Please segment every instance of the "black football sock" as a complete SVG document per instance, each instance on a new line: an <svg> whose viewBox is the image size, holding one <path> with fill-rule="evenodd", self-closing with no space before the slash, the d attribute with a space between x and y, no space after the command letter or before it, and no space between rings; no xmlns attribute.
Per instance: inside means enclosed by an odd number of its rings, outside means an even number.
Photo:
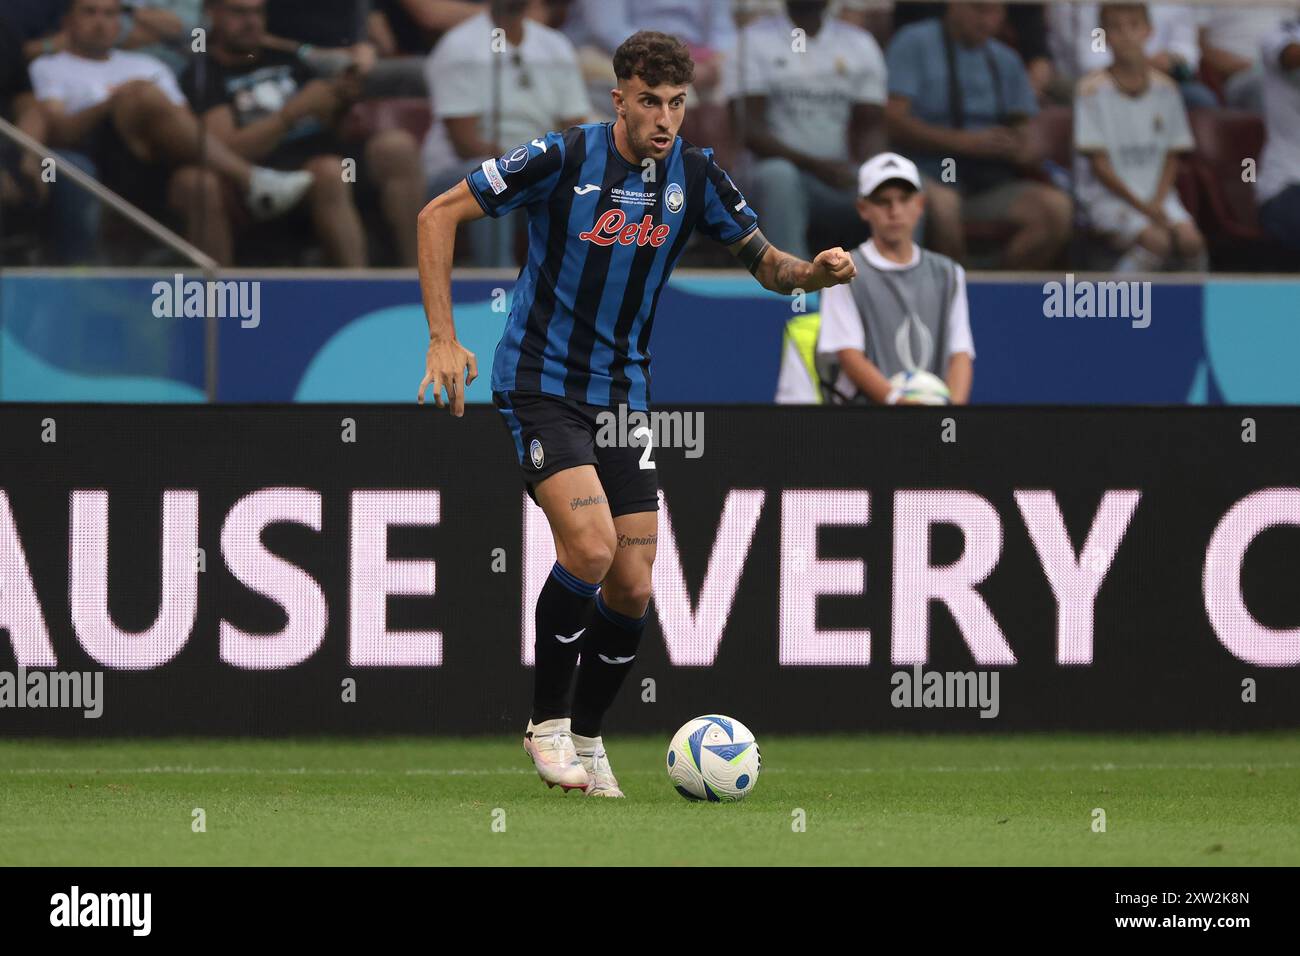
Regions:
<svg viewBox="0 0 1300 956"><path fill-rule="evenodd" d="M535 637L534 696L532 718L533 724L569 715L568 698L593 599L598 590L598 584L586 582L567 571L556 561L538 597L535 614Z"/></svg>
<svg viewBox="0 0 1300 956"><path fill-rule="evenodd" d="M612 704L625 678L631 670L648 614L634 619L608 608L598 593L595 599L595 612L591 616L584 642L574 697L571 729L573 734L588 737L600 736L602 719Z"/></svg>

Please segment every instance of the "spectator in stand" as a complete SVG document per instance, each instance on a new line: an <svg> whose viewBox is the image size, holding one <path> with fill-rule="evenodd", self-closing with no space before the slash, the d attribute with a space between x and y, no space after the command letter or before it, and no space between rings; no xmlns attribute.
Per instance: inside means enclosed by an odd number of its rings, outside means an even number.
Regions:
<svg viewBox="0 0 1300 956"><path fill-rule="evenodd" d="M1048 48L1045 4L1033 3L1013 3L1008 6L1005 24L1001 38L1019 54L1025 65L1031 86L1040 103L1047 99L1049 89L1055 76L1055 71Z"/></svg>
<svg viewBox="0 0 1300 956"><path fill-rule="evenodd" d="M382 13L371 0L269 0L266 13L267 25L263 43L269 49L298 56L320 77L333 78L348 70L362 79L361 97L425 96L420 59L408 56L391 56L391 32Z"/></svg>
<svg viewBox="0 0 1300 956"><path fill-rule="evenodd" d="M431 93L434 122L424 145L424 161L430 195L439 195L489 159L501 156L517 145L585 121L591 109L574 48L565 35L525 16L528 0L491 0L488 9L445 34L428 59L426 75ZM488 216L468 226L475 265L501 267L513 264L513 235L523 210L502 221ZM493 30L504 30L505 54L493 54ZM498 128L493 130L493 88L499 89Z"/></svg>
<svg viewBox="0 0 1300 956"><path fill-rule="evenodd" d="M48 123L50 143L55 147L74 148L91 155L105 184L155 216L174 212L183 216L194 242L223 263L229 261L228 227L223 202L223 182L243 193L249 211L258 218L273 218L298 204L312 183L307 174L279 172L257 166L217 142L202 143L201 126L188 107L172 73L161 61L141 53L114 50L112 45L120 34L120 0L73 0L64 21L67 50L35 58L30 67L32 86Z"/></svg>
<svg viewBox="0 0 1300 956"><path fill-rule="evenodd" d="M893 23L895 32L911 24L930 19L941 19L946 15L948 4L944 2L900 2L894 4Z"/></svg>
<svg viewBox="0 0 1300 956"><path fill-rule="evenodd" d="M63 4L49 0L14 0L0 10L0 115L37 141L45 142L48 132L47 124L32 92L27 61L38 54L45 41L58 31ZM52 200L50 185L43 180L41 157L23 150L5 140L0 140L0 204L20 211L16 219ZM84 261L88 256L93 230L73 228L68 239L78 247L71 250L67 242L56 243L56 249L73 255L66 261ZM70 220L75 225L81 218L74 212ZM69 185L60 192L72 193L76 187ZM93 202L81 204L93 211Z"/></svg>
<svg viewBox="0 0 1300 956"><path fill-rule="evenodd" d="M736 37L732 0L575 0L564 31L579 49L579 59L593 99L598 107L612 119L607 92L616 82L612 66L613 53L622 42L638 30L652 30L675 36L687 45L695 64L694 92L705 102L718 102L721 97L725 63L734 52Z"/></svg>
<svg viewBox="0 0 1300 956"><path fill-rule="evenodd" d="M353 181L344 176L344 159L350 151L338 140L337 125L360 92L360 68L329 79L317 78L297 56L264 47L266 0L206 0L211 23L207 58L196 58L182 79L184 89L212 135L239 155L281 169L301 169L312 177L307 206L316 232L333 264L353 268L365 267L368 258L366 236L354 195ZM421 205L424 193L416 141L406 130L394 129L378 133L365 143L356 172L379 192L379 206L391 233L399 262L405 266L415 265L415 210Z"/></svg>
<svg viewBox="0 0 1300 956"><path fill-rule="evenodd" d="M565 31L578 15L576 4L578 0L531 0L527 16L555 30Z"/></svg>
<svg viewBox="0 0 1300 956"><path fill-rule="evenodd" d="M382 27L392 39L392 49L397 55L426 57L445 33L469 19L483 13L486 0L373 0L373 8L382 20Z"/></svg>
<svg viewBox="0 0 1300 956"><path fill-rule="evenodd" d="M1297 6L1257 5L1235 3L1214 6L1206 14L1200 37L1203 68L1215 76L1222 90L1224 103L1229 107L1259 113L1263 112L1263 86L1264 68L1261 57L1261 45L1277 35L1284 21L1297 13Z"/></svg>
<svg viewBox="0 0 1300 956"><path fill-rule="evenodd" d="M1028 73L1031 85L1041 102L1045 99L1055 77L1055 70L1048 47L1045 8L1051 4L1015 2L1007 5L1005 19L997 37L1019 53ZM945 16L949 4L941 2L908 2L896 4L893 13L893 23L895 32L912 23Z"/></svg>
<svg viewBox="0 0 1300 956"><path fill-rule="evenodd" d="M1260 164L1256 193L1260 209L1260 222L1263 229L1293 249L1300 251L1300 19L1291 19L1266 40L1262 52L1262 61L1265 70L1263 88L1264 116L1267 138Z"/></svg>
<svg viewBox="0 0 1300 956"><path fill-rule="evenodd" d="M888 53L889 99L886 113L892 142L908 151L925 176L930 247L959 261L966 255L963 222L1010 222L1015 230L1002 252L1003 267L1022 270L1047 268L1056 261L1070 238L1073 205L1068 194L1038 179L1043 165L1028 133L1027 120L1037 112L1037 101L1020 57L1009 47L994 39L1004 15L1003 3L954 2L943 19L917 22L894 34Z"/></svg>
<svg viewBox="0 0 1300 956"><path fill-rule="evenodd" d="M1174 188L1181 153L1195 148L1185 108L1174 81L1149 63L1143 49L1152 29L1146 5L1139 3L1106 4L1099 13L1113 56L1113 64L1080 80L1074 108L1077 192L1086 220L1122 255L1115 267L1116 272L1143 272L1175 268L1205 271L1205 242Z"/></svg>
<svg viewBox="0 0 1300 956"><path fill-rule="evenodd" d="M124 49L139 50L163 61L178 75L183 72L194 44L194 30L203 26L203 0L136 0L128 16L124 33L118 45Z"/></svg>
<svg viewBox="0 0 1300 956"><path fill-rule="evenodd" d="M743 111L744 145L756 159L749 177L764 213L764 232L776 246L804 258L811 258L808 230L813 223L832 229L835 242L850 248L864 237L864 228L854 209L857 167L884 144L885 61L880 48L870 33L826 14L826 0L788 0L784 13L744 26L738 46L744 52L730 72L733 96ZM794 30L803 30L804 48L791 51Z"/></svg>
<svg viewBox="0 0 1300 956"><path fill-rule="evenodd" d="M1212 91L1196 78L1200 63L1200 47L1198 39L1204 11L1183 4L1155 3L1149 8L1152 30L1145 51L1152 66L1175 79L1188 108L1214 108L1219 101ZM1095 2L1050 3L1047 13L1049 47L1062 84L1056 91L1059 99L1068 103L1074 84L1083 77L1107 66L1111 61L1110 47L1100 29L1099 4Z"/></svg>

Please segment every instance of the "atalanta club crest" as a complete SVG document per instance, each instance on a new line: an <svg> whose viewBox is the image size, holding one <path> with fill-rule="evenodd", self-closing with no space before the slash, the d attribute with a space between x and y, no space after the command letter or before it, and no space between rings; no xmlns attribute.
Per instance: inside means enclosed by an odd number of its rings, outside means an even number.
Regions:
<svg viewBox="0 0 1300 956"><path fill-rule="evenodd" d="M544 464L544 452L540 440L534 438L530 444L530 458L535 468L540 470Z"/></svg>
<svg viewBox="0 0 1300 956"><path fill-rule="evenodd" d="M513 174L522 170L530 159L530 152L528 146L522 145L501 157L497 163L504 174Z"/></svg>
<svg viewBox="0 0 1300 956"><path fill-rule="evenodd" d="M671 213L679 213L684 204L684 194L680 185L674 183L670 184L665 194L665 202L666 206Z"/></svg>

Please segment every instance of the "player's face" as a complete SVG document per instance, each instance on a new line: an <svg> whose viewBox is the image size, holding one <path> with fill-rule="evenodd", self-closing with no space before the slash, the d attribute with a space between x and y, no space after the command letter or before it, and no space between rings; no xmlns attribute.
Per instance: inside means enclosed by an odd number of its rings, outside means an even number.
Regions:
<svg viewBox="0 0 1300 956"><path fill-rule="evenodd" d="M887 184L880 187L869 197L857 200L860 216L872 226L872 235L887 243L894 244L911 235L921 217L924 206L923 194L909 186Z"/></svg>
<svg viewBox="0 0 1300 956"><path fill-rule="evenodd" d="M1146 17L1138 10L1117 9L1107 13L1103 18L1102 26L1105 30L1106 41L1112 52L1117 63L1137 63L1145 60L1144 47L1151 33L1151 29Z"/></svg>
<svg viewBox="0 0 1300 956"><path fill-rule="evenodd" d="M221 0L211 6L212 25L215 33L226 47L241 53L255 53L261 46L265 29L265 0Z"/></svg>
<svg viewBox="0 0 1300 956"><path fill-rule="evenodd" d="M76 50L97 54L107 53L113 46L120 30L121 6L119 0L77 0L70 9L65 22L71 46Z"/></svg>
<svg viewBox="0 0 1300 956"><path fill-rule="evenodd" d="M657 160L665 159L670 152L684 117L687 86L662 85L651 88L637 75L629 80L621 82L615 100L616 109L625 123L629 146L639 159L651 158Z"/></svg>

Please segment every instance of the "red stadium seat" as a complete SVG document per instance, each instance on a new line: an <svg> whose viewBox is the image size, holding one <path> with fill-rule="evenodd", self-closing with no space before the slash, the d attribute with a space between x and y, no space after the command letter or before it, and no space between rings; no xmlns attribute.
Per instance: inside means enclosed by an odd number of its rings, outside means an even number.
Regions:
<svg viewBox="0 0 1300 956"><path fill-rule="evenodd" d="M1185 171L1194 182L1194 201L1187 204L1206 238L1215 267L1250 271L1295 269L1295 256L1260 229L1253 183L1243 180L1243 163L1249 159L1258 162L1266 138L1261 118L1254 113L1224 109L1201 109L1188 112L1196 146L1195 152L1185 164ZM1185 179L1180 176L1179 189L1186 203L1190 189Z"/></svg>
<svg viewBox="0 0 1300 956"><path fill-rule="evenodd" d="M1201 109L1190 111L1189 117L1197 149L1190 163L1206 203L1207 223L1232 239L1254 241L1266 238L1259 227L1253 185L1243 180L1243 161L1249 158L1257 161L1265 141L1262 120L1255 114L1241 111Z"/></svg>
<svg viewBox="0 0 1300 956"><path fill-rule="evenodd" d="M396 128L402 128L411 133L421 143L433 122L428 101L421 97L368 100L356 103L350 110L342 122L341 135L347 141L367 140L377 133Z"/></svg>

